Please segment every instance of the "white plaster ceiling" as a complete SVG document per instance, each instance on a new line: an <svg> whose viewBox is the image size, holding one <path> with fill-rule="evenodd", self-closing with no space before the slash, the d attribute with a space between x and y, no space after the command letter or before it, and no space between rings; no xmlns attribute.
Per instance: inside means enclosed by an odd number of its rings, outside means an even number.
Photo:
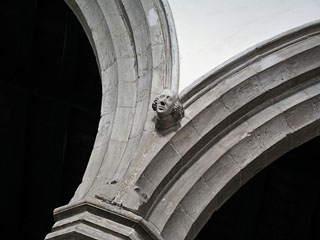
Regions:
<svg viewBox="0 0 320 240"><path fill-rule="evenodd" d="M177 33L180 55L180 91L197 79L215 67L243 51L259 43L275 36L283 32L315 20L320 19L320 0L222 0L168 0L172 11Z"/></svg>

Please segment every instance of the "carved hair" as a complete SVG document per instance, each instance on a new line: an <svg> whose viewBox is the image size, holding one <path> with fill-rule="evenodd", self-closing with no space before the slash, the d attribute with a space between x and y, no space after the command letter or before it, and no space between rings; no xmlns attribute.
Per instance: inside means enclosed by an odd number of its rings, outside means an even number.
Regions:
<svg viewBox="0 0 320 240"><path fill-rule="evenodd" d="M152 108L155 112L157 108L157 102L158 104L159 97L156 97L152 104Z"/></svg>
<svg viewBox="0 0 320 240"><path fill-rule="evenodd" d="M171 113L172 116L177 120L179 120L183 118L184 116L184 110L179 98L177 98L177 100L175 104L172 112Z"/></svg>

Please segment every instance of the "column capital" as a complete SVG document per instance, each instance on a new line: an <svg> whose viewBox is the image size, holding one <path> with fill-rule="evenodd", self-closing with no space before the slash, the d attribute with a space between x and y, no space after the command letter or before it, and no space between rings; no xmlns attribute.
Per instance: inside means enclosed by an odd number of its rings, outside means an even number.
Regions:
<svg viewBox="0 0 320 240"><path fill-rule="evenodd" d="M60 240L73 239L80 240L84 239L89 240L89 239L102 240L110 239L115 240L125 239L144 240L163 240L163 238L155 227L140 216L133 213L118 206L111 205L110 203L102 203L93 199L91 200L87 200L61 207L54 210L54 215L55 223L52 229L52 232L46 236L45 240Z"/></svg>

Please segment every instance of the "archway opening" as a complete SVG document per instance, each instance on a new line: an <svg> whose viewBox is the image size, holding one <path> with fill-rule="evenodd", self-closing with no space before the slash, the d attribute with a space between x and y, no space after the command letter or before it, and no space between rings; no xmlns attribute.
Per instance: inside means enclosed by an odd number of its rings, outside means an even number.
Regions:
<svg viewBox="0 0 320 240"><path fill-rule="evenodd" d="M318 150L320 145L320 136L293 150L284 155L269 166L259 173L247 183L222 206L211 218L199 233L196 239L222 239L227 240L231 239L248 240L299 239L312 240L320 238L320 233L319 229L320 223L320 183Z"/></svg>
<svg viewBox="0 0 320 240"><path fill-rule="evenodd" d="M2 232L3 236L10 236L10 239L44 239L46 234L50 231L53 224L53 210L57 207L67 204L73 195L82 178L92 150L98 127L100 116L102 88L96 60L89 42L79 22L70 9L63 1L49 0L40 0L26 1L19 0L1 2L1 15L5 18L6 25L3 29L3 35L7 37L2 39L1 44L4 48L2 59L2 77L0 81L0 144L1 172L0 176L2 189L1 206L1 213L4 222Z"/></svg>

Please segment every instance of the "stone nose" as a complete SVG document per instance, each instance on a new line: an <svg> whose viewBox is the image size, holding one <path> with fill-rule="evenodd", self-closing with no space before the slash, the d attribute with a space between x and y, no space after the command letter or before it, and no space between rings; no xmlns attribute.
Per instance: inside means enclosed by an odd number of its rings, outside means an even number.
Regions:
<svg viewBox="0 0 320 240"><path fill-rule="evenodd" d="M166 106L165 105L164 101L160 101L160 105L162 106Z"/></svg>

